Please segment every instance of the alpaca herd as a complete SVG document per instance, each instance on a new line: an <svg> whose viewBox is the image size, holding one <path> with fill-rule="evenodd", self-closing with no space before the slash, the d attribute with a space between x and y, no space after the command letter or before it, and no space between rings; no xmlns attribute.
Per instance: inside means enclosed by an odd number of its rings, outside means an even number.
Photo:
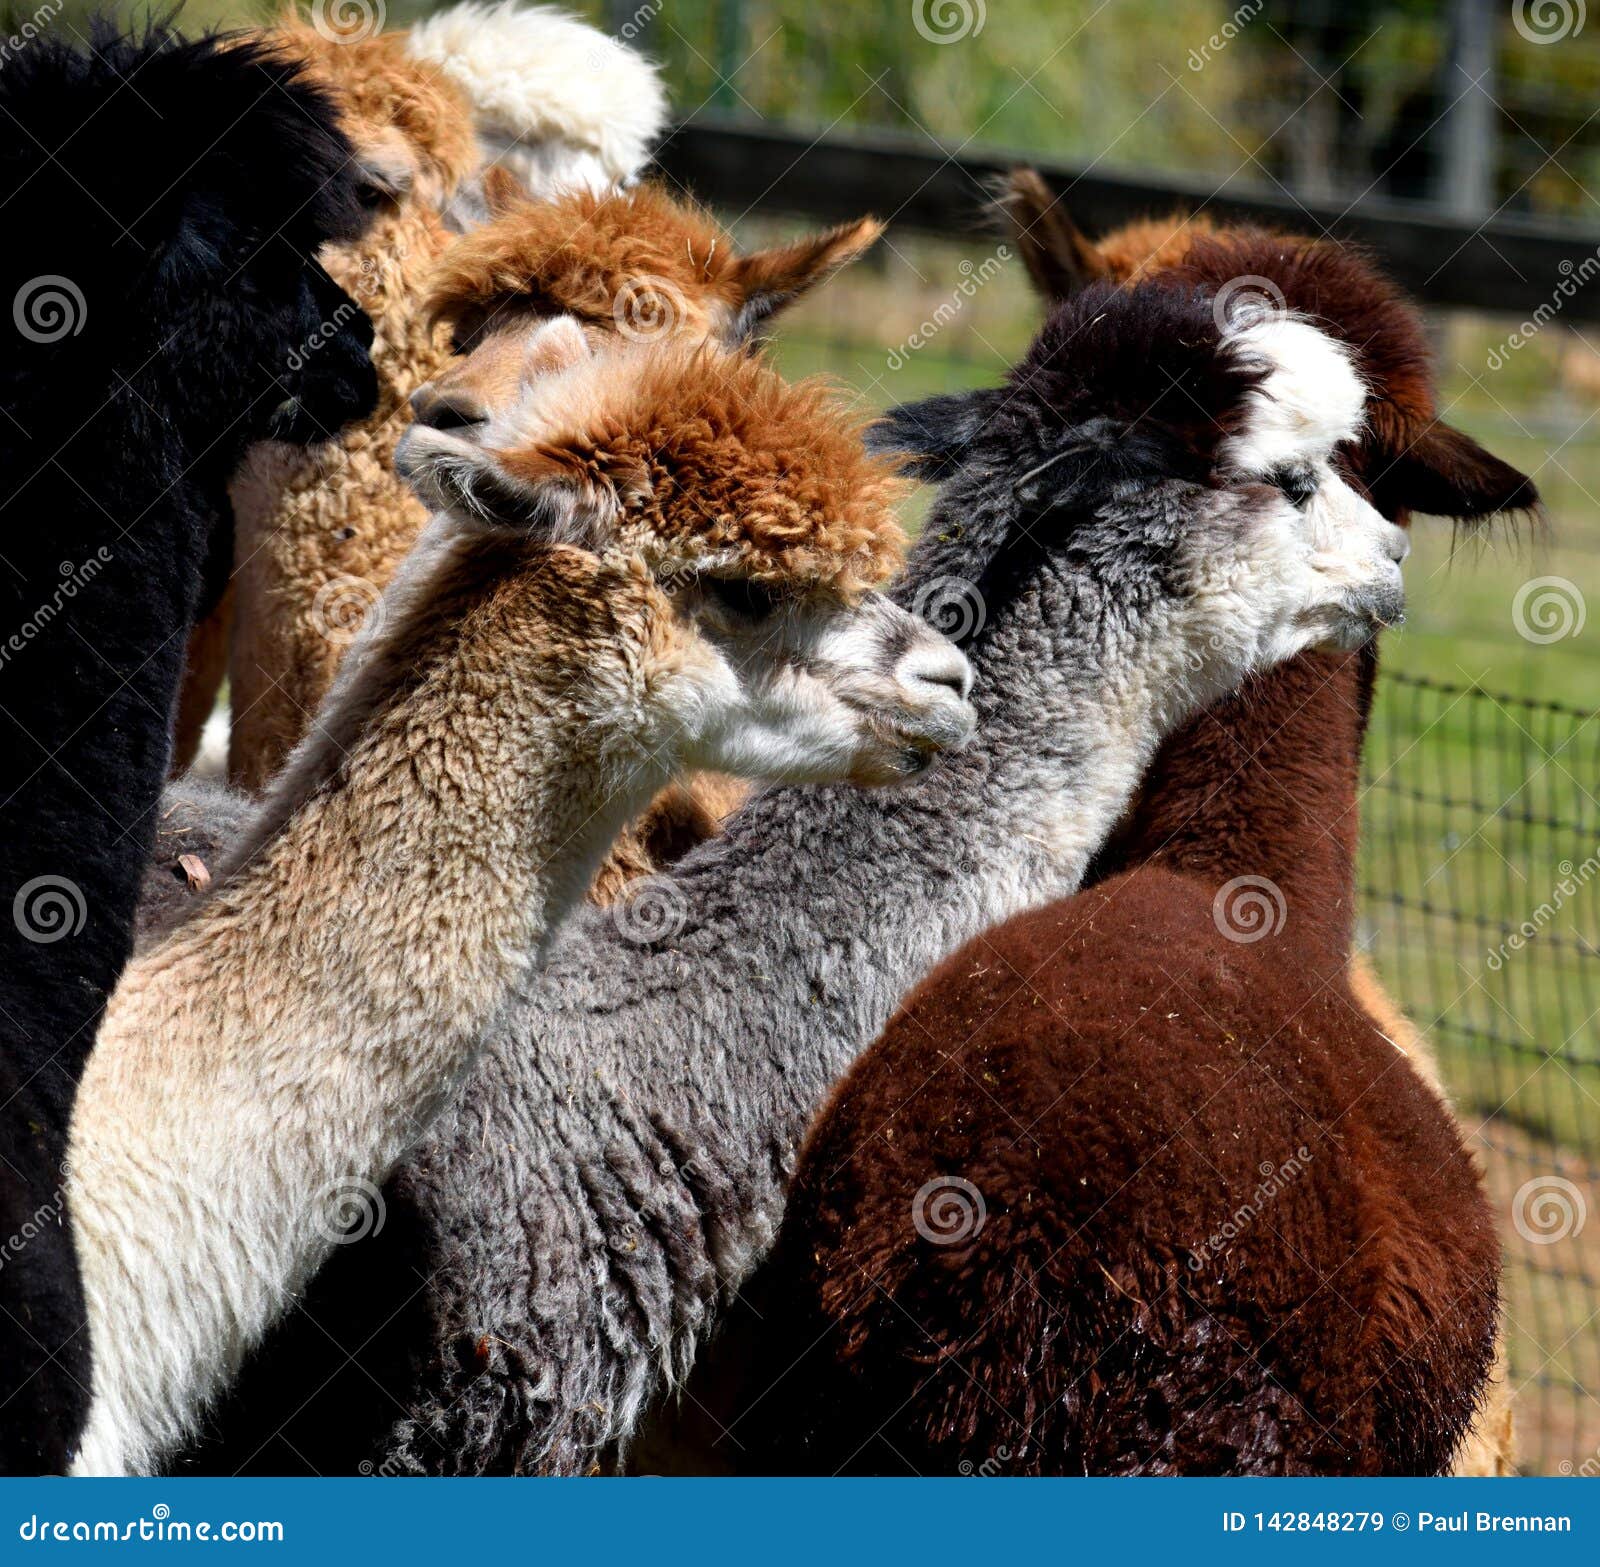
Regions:
<svg viewBox="0 0 1600 1567"><path fill-rule="evenodd" d="M867 424L823 385L783 380L761 351L767 323L877 241L870 217L754 252L647 172L667 102L648 63L577 21L514 1L460 5L409 30L335 41L308 20L189 42L168 29L33 45L0 75L0 108L31 133L0 152L18 336L0 371L9 642L0 646L0 893L12 908L0 985L0 1229L1 1365L5 1472L581 1473L634 1469L945 1473L1004 1453L1013 1473L1506 1472L1513 1459L1497 1361L1499 1250L1481 1182L1423 1043L1351 956L1357 768L1381 629L1398 621L1411 512L1472 520L1538 506L1532 483L1438 419L1419 320L1370 260L1338 244L1178 218L1089 241L1034 174L1018 172L1002 205L1047 315L1002 385L903 406ZM227 680L229 789L184 778ZM1262 940L1230 940L1228 896L1265 883L1287 910ZM913 479L933 487L932 511L908 553L896 517ZM1271 284L1286 309L1228 300L1239 277Z"/></svg>

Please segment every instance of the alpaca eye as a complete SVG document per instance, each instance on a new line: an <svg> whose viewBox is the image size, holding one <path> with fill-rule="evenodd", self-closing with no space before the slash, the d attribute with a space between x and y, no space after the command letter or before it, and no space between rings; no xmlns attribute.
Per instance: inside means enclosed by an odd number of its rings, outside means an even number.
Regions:
<svg viewBox="0 0 1600 1567"><path fill-rule="evenodd" d="M702 579L702 586L708 597L720 607L738 618L749 621L764 620L775 612L779 604L778 597L769 589L751 580L708 577Z"/></svg>
<svg viewBox="0 0 1600 1567"><path fill-rule="evenodd" d="M1319 478L1310 468L1291 466L1275 470L1267 476L1267 481L1280 490L1296 509L1304 510L1320 486Z"/></svg>

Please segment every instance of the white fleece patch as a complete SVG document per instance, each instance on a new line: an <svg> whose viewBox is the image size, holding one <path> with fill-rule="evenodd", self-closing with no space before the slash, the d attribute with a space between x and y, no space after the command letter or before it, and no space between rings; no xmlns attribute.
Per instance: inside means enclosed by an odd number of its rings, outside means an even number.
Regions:
<svg viewBox="0 0 1600 1567"><path fill-rule="evenodd" d="M1291 317L1268 317L1246 326L1234 338L1248 353L1272 366L1268 379L1254 397L1247 429L1228 443L1227 456L1243 472L1261 475L1287 463L1325 460L1338 444L1354 435L1361 429L1366 392L1349 350L1307 321Z"/></svg>
<svg viewBox="0 0 1600 1567"><path fill-rule="evenodd" d="M638 175L666 124L669 105L653 64L614 38L557 10L505 1L500 4L464 3L414 24L409 33L409 51L415 59L434 65L460 87L474 103L481 133L493 152L512 146L530 156L506 158L515 170L536 181L541 194L565 187L628 182Z"/></svg>

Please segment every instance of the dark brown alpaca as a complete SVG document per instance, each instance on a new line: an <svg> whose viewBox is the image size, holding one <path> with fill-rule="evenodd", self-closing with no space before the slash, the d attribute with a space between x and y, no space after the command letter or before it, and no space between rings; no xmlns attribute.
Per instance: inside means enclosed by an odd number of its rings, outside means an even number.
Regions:
<svg viewBox="0 0 1600 1567"><path fill-rule="evenodd" d="M1089 891L988 933L934 973L846 1080L808 1143L768 1285L780 1315L765 1322L756 1390L778 1383L757 1409L766 1447L747 1423L736 1432L752 1467L948 1471L993 1459L1004 1473L1430 1473L1450 1466L1482 1397L1496 1338L1498 1244L1476 1172L1451 1115L1357 1001L1349 985L1359 758L1376 666L1370 654L1310 654L1260 679L1168 742ZM1354 346L1370 389L1367 436L1347 455L1350 473L1396 521L1417 509L1468 520L1538 505L1531 482L1437 419L1425 343L1413 310L1365 258L1344 247L1253 230L1148 223L1095 247L1021 183L1025 257L1047 291L1136 273L1222 294L1238 278L1266 279L1287 304ZM1265 926L1239 929L1254 891Z"/></svg>

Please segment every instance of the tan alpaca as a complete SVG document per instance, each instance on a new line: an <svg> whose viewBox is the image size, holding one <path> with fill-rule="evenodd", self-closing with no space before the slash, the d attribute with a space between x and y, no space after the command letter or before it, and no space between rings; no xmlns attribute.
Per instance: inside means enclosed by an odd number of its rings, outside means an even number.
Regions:
<svg viewBox="0 0 1600 1567"><path fill-rule="evenodd" d="M609 198L587 192L539 203L504 171L489 171L483 185L493 220L486 229L458 238L449 234L440 211L454 186L416 184L367 237L327 264L374 316L381 392L377 413L318 454L261 447L233 488L238 530L235 625L229 668L233 709L229 770L231 782L252 791L262 789L303 732L357 626L420 532L427 514L392 471L393 450L411 417L407 399L446 370L452 345L471 329L493 339L495 327L516 322L513 377L520 373L522 340L531 325L527 301L497 291L496 265L521 264L524 287L548 275L544 313L577 312L599 332L623 332L637 343L666 332L715 333L731 343L872 243L880 228L864 222L755 255L739 256L728 237L688 205L645 190ZM348 46L336 48L329 70L346 74L354 89L371 84L385 62L400 76L421 71L387 34L370 44L391 46L392 61L350 59ZM689 263L695 254L713 258L709 268Z"/></svg>
<svg viewBox="0 0 1600 1567"><path fill-rule="evenodd" d="M72 1213L95 1349L93 1403L77 1471L147 1470L172 1449L337 1242L340 1204L380 1183L457 1085L501 1007L535 972L552 930L581 898L614 833L679 770L702 766L773 779L881 784L909 776L971 730L966 659L924 622L870 590L899 560L898 481L860 446L855 425L814 386L789 387L756 361L675 344L593 358L574 324L557 320L542 335L569 359L479 445L418 427L401 447L401 465L440 510L214 888L185 921L130 966L113 997L79 1091L70 1147Z"/></svg>

